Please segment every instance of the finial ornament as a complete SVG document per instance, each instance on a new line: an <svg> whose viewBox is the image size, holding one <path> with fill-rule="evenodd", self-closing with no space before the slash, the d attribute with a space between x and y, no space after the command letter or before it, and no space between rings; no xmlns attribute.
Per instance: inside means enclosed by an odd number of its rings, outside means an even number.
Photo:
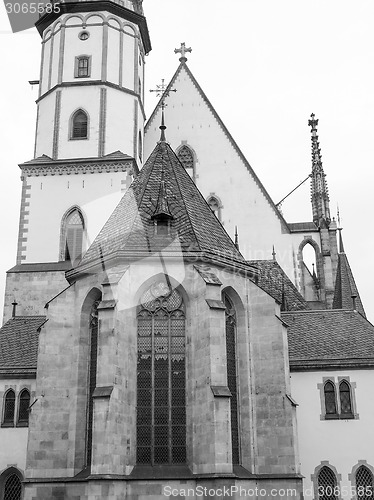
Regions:
<svg viewBox="0 0 374 500"><path fill-rule="evenodd" d="M276 254L274 245L273 244L272 251L272 255L273 261L276 261Z"/></svg>
<svg viewBox="0 0 374 500"><path fill-rule="evenodd" d="M180 62L187 62L186 53L190 53L192 52L192 48L186 48L186 46L185 42L182 42L181 45L180 49L174 49L174 53L180 53L181 55L181 57L179 59Z"/></svg>
<svg viewBox="0 0 374 500"><path fill-rule="evenodd" d="M238 231L237 226L235 226L235 246L239 252L239 246Z"/></svg>
<svg viewBox="0 0 374 500"><path fill-rule="evenodd" d="M165 83L165 79L162 79L160 85L156 85L156 89L150 89L150 92L155 92L157 97L161 97L161 106L163 110L167 106L165 102L165 100L169 95L170 92L174 92L178 91L176 89L168 88L168 87Z"/></svg>

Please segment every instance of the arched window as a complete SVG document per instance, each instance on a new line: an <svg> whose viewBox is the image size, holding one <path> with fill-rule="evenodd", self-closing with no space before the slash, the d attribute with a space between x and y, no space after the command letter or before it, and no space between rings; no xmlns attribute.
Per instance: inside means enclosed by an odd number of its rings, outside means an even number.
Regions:
<svg viewBox="0 0 374 500"><path fill-rule="evenodd" d="M22 390L19 396L18 416L17 423L23 425L28 425L29 417L30 395L29 391L27 389L23 389L25 390Z"/></svg>
<svg viewBox="0 0 374 500"><path fill-rule="evenodd" d="M6 426L13 426L14 424L15 410L15 401L16 403L15 392L11 389L6 392L4 399L3 425Z"/></svg>
<svg viewBox="0 0 374 500"><path fill-rule="evenodd" d="M335 475L331 468L324 465L320 470L318 474L318 500L337 500L336 489L337 484L337 480Z"/></svg>
<svg viewBox="0 0 374 500"><path fill-rule="evenodd" d="M351 393L349 384L344 380L339 384L340 406L341 412L341 416L344 417L345 415L350 416L351 416L353 412L352 413Z"/></svg>
<svg viewBox="0 0 374 500"><path fill-rule="evenodd" d="M71 139L88 139L88 115L82 110L77 110L73 115L71 121Z"/></svg>
<svg viewBox="0 0 374 500"><path fill-rule="evenodd" d="M67 217L65 221L65 227L63 228L65 232L64 255L64 260L70 260L73 265L79 260L82 254L83 248L83 235L84 229L83 218L81 214L78 209L74 209Z"/></svg>
<svg viewBox="0 0 374 500"><path fill-rule="evenodd" d="M188 146L184 144L177 151L177 156L179 160L183 166L192 178L194 179L195 175L195 163L194 154L192 150Z"/></svg>
<svg viewBox="0 0 374 500"><path fill-rule="evenodd" d="M362 465L357 470L355 475L356 489L356 495L358 500L373 500L374 490L373 474L366 466Z"/></svg>
<svg viewBox="0 0 374 500"><path fill-rule="evenodd" d="M186 403L185 380L185 309L181 294L175 289L171 290L169 285L164 281L157 281L142 295L138 312L138 326L137 331L138 341L137 380L137 463L150 465L171 464L183 464L186 460Z"/></svg>
<svg viewBox="0 0 374 500"><path fill-rule="evenodd" d="M227 379L228 387L231 393L230 407L231 409L231 428L232 450L232 460L233 464L239 464L239 424L238 401L237 372L236 349L236 316L234 307L228 296L224 295L223 298L226 309L225 310L226 349L227 369Z"/></svg>
<svg viewBox="0 0 374 500"><path fill-rule="evenodd" d="M4 500L21 500L22 490L22 477L20 472L16 468L12 467L3 472L3 473L0 477L0 497Z"/></svg>
<svg viewBox="0 0 374 500"><path fill-rule="evenodd" d="M140 161L142 161L143 149L142 140L142 136L140 131L139 130L138 139L138 154Z"/></svg>
<svg viewBox="0 0 374 500"><path fill-rule="evenodd" d="M207 199L207 202L212 211L216 217L220 220L221 220L221 211L222 205L218 198L216 196L212 195Z"/></svg>
<svg viewBox="0 0 374 500"><path fill-rule="evenodd" d="M337 414L336 396L335 391L335 387L333 383L329 381L325 382L324 391L325 406L326 416L336 416Z"/></svg>
<svg viewBox="0 0 374 500"><path fill-rule="evenodd" d="M97 371L98 338L98 306L101 300L101 298L93 302L89 317L89 330L90 352L89 361L88 392L88 409L86 439L86 462L88 466L92 463L92 448L93 426L93 394L96 387Z"/></svg>

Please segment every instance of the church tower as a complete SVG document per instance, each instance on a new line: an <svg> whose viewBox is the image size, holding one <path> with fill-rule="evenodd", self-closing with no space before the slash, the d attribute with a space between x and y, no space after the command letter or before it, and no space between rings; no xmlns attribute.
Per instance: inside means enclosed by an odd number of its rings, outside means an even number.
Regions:
<svg viewBox="0 0 374 500"><path fill-rule="evenodd" d="M57 272L60 277L50 275L47 296L56 292L65 281L62 272L75 265L87 249L111 213L142 164L143 156L143 139L145 115L143 103L144 91L144 57L151 49L147 25L140 0L118 0L56 3L52 12L44 14L35 24L42 38L42 48L34 159L20 165L23 180L17 259L17 266L8 273L4 318L9 319L14 298L18 301L20 314L42 312L29 300L30 290L26 283L44 281L45 275L37 277L36 273ZM22 285L16 276L22 271Z"/></svg>

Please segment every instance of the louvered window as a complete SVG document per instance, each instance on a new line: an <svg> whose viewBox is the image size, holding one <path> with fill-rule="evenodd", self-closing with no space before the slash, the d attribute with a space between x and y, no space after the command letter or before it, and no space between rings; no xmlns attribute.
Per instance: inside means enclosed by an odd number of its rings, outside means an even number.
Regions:
<svg viewBox="0 0 374 500"><path fill-rule="evenodd" d="M89 375L88 384L89 384L88 399L87 434L86 459L87 465L92 464L92 448L93 426L93 394L96 387L97 369L98 339L98 306L100 302L100 299L95 301L91 309L89 320L90 353Z"/></svg>
<svg viewBox="0 0 374 500"><path fill-rule="evenodd" d="M324 387L325 407L326 412L326 416L330 415L331 416L336 416L337 414L336 397L334 384L332 383L333 382L327 381Z"/></svg>
<svg viewBox="0 0 374 500"><path fill-rule="evenodd" d="M226 345L227 367L227 377L228 387L231 393L230 408L231 406L231 428L232 450L232 460L233 464L239 464L239 448L238 405L237 369L236 352L236 315L233 305L228 297L224 295L224 301L226 308L225 312L226 322Z"/></svg>
<svg viewBox="0 0 374 500"><path fill-rule="evenodd" d="M346 381L342 381L339 386L339 387L341 414L342 417L347 416L352 416L352 409L351 398L350 387L348 383Z"/></svg>
<svg viewBox="0 0 374 500"><path fill-rule="evenodd" d="M373 475L371 471L365 466L360 466L357 470L355 475L356 483L356 492L357 500L373 500L374 495L373 480Z"/></svg>
<svg viewBox="0 0 374 500"><path fill-rule="evenodd" d="M329 467L325 466L320 469L318 476L318 500L337 500L337 483L335 475L333 471Z"/></svg>
<svg viewBox="0 0 374 500"><path fill-rule="evenodd" d="M6 500L19 500L21 499L22 487L21 481L17 474L13 473L8 476L5 481L4 488L4 495L3 499Z"/></svg>
<svg viewBox="0 0 374 500"><path fill-rule="evenodd" d="M87 139L88 135L88 117L86 113L82 110L78 110L72 117L72 128L71 139Z"/></svg>
<svg viewBox="0 0 374 500"><path fill-rule="evenodd" d="M9 390L5 395L4 401L4 405L3 424L6 425L14 425L15 409L15 401L16 403L15 393L13 390Z"/></svg>
<svg viewBox="0 0 374 500"><path fill-rule="evenodd" d="M185 380L185 311L182 297L176 289L171 290L169 285L163 281L159 281L151 286L142 296L138 314L137 406L137 464L159 465L164 464L182 464L186 462L186 403Z"/></svg>
<svg viewBox="0 0 374 500"><path fill-rule="evenodd" d="M74 266L82 255L83 239L83 230L84 230L82 217L78 210L74 210L69 216L66 222L66 231L65 254L65 260L71 260Z"/></svg>
<svg viewBox="0 0 374 500"><path fill-rule="evenodd" d="M18 419L18 423L24 424L28 424L29 419L30 394L29 391L25 389L20 393L19 400Z"/></svg>

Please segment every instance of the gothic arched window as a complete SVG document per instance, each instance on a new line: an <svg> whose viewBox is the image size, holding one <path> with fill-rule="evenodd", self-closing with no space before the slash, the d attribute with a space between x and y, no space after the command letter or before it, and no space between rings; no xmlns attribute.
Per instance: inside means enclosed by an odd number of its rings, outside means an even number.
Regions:
<svg viewBox="0 0 374 500"><path fill-rule="evenodd" d="M88 139L88 115L81 109L76 111L73 115L71 119L71 139Z"/></svg>
<svg viewBox="0 0 374 500"><path fill-rule="evenodd" d="M233 464L239 464L239 422L238 399L237 374L236 347L236 316L234 307L227 295L224 295L225 313L226 349L227 371L227 381L228 387L231 393L230 405L231 411L231 428L232 450L232 460Z"/></svg>
<svg viewBox="0 0 374 500"><path fill-rule="evenodd" d="M89 334L90 348L89 363L88 386L88 410L86 438L87 442L86 451L86 462L88 466L92 463L92 448L93 426L93 394L96 387L97 371L98 338L98 306L101 300L100 298L93 303L89 316Z"/></svg>
<svg viewBox="0 0 374 500"><path fill-rule="evenodd" d="M20 394L19 397L18 416L17 423L23 425L27 425L29 420L30 393L27 389L23 389Z"/></svg>
<svg viewBox="0 0 374 500"><path fill-rule="evenodd" d="M12 467L4 471L4 472L0 477L0 495L3 500L20 500L22 493L22 482L21 484L22 477L19 471L16 468Z"/></svg>
<svg viewBox="0 0 374 500"><path fill-rule="evenodd" d="M357 499L362 500L372 500L374 493L374 488L373 475L371 471L363 465L357 469L355 476L356 490Z"/></svg>
<svg viewBox="0 0 374 500"><path fill-rule="evenodd" d="M211 195L207 200L207 202L210 208L216 217L220 220L221 220L221 211L222 205L219 199L215 195Z"/></svg>
<svg viewBox="0 0 374 500"><path fill-rule="evenodd" d="M186 462L186 403L185 380L185 309L181 294L164 281L156 281L142 296L138 312L138 326L137 330L138 342L137 375L137 463L150 465L171 464L181 464Z"/></svg>
<svg viewBox="0 0 374 500"><path fill-rule="evenodd" d="M352 415L352 409L351 396L350 385L346 382L348 381L343 380L339 385L340 404L341 416L344 417L345 415L350 416Z"/></svg>
<svg viewBox="0 0 374 500"><path fill-rule="evenodd" d="M192 178L195 179L195 157L193 152L190 147L184 144L177 151L177 156L179 160L183 166Z"/></svg>
<svg viewBox="0 0 374 500"><path fill-rule="evenodd" d="M318 500L337 500L336 489L337 491L337 480L335 474L331 468L324 465L320 470L318 474Z"/></svg>
<svg viewBox="0 0 374 500"><path fill-rule="evenodd" d="M64 260L70 260L74 266L77 261L81 257L83 249L83 238L84 228L83 217L78 209L73 209L68 215L65 220L64 225Z"/></svg>
<svg viewBox="0 0 374 500"><path fill-rule="evenodd" d="M332 415L336 416L337 414L336 396L335 392L335 388L334 384L330 381L327 381L324 386L324 392L325 406L326 416Z"/></svg>
<svg viewBox="0 0 374 500"><path fill-rule="evenodd" d="M3 421L3 425L8 426L13 426L14 424L15 410L15 403L16 401L15 394L14 390L10 389L6 393L4 397L4 402Z"/></svg>

